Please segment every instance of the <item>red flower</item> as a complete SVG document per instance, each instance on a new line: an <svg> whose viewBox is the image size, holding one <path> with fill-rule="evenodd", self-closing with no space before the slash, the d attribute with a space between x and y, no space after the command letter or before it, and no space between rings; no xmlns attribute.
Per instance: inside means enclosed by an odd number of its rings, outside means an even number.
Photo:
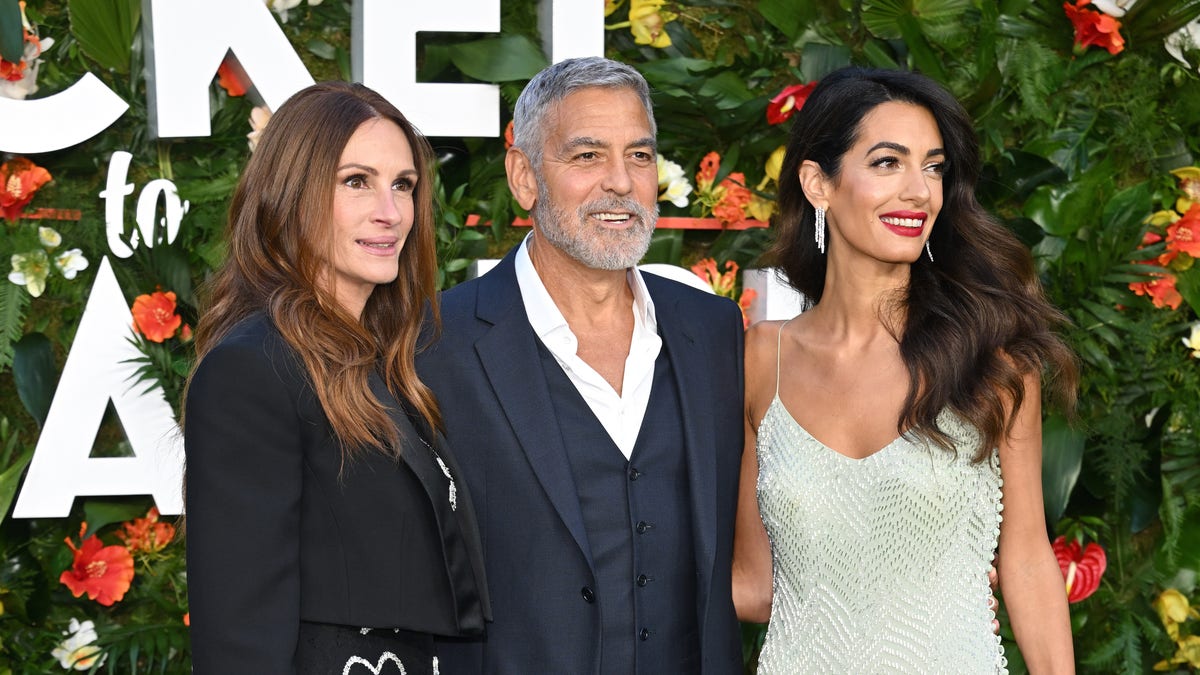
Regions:
<svg viewBox="0 0 1200 675"><path fill-rule="evenodd" d="M511 119L507 125L504 132L505 146L506 150L512 148L515 142L514 135L514 123Z"/></svg>
<svg viewBox="0 0 1200 675"><path fill-rule="evenodd" d="M1195 203L1183 217L1166 228L1167 250L1186 253L1193 257L1200 258L1200 203Z"/></svg>
<svg viewBox="0 0 1200 675"><path fill-rule="evenodd" d="M23 58L19 61L15 63L0 58L0 79L13 82L18 82L24 77L28 64L28 58ZM40 55L42 50L41 43L37 37L27 30L23 30L23 39L25 43L32 43L36 49L34 55ZM24 48L25 56L28 57L28 48Z"/></svg>
<svg viewBox="0 0 1200 675"><path fill-rule="evenodd" d="M78 549L69 536L63 540L74 553L73 566L60 574L60 582L67 586L76 598L86 592L89 598L105 606L110 606L122 599L130 587L134 576L134 562L130 553L124 546L106 546L94 535L82 541ZM86 532L86 521L81 524L80 537Z"/></svg>
<svg viewBox="0 0 1200 675"><path fill-rule="evenodd" d="M151 507L146 517L140 518L124 523L123 530L116 533L117 537L125 542L126 547L132 552L157 552L166 546L173 538L175 534L175 527L168 523L159 521L160 514L157 507Z"/></svg>
<svg viewBox="0 0 1200 675"><path fill-rule="evenodd" d="M245 95L249 87L249 83L245 74L239 65L228 56L220 64L217 72L219 85L226 90L229 95L235 97L240 97Z"/></svg>
<svg viewBox="0 0 1200 675"><path fill-rule="evenodd" d="M750 319L748 313L758 293L753 289L744 289L738 300L738 304L742 312L744 328L748 328L750 324Z"/></svg>
<svg viewBox="0 0 1200 675"><path fill-rule="evenodd" d="M1120 20L1101 12L1083 9L1092 0L1077 0L1074 5L1063 3L1064 11L1075 28L1075 47L1080 51L1090 46L1098 46L1105 49L1114 55L1124 50L1124 39L1118 32L1121 26Z"/></svg>
<svg viewBox="0 0 1200 675"><path fill-rule="evenodd" d="M1090 543L1082 551L1078 540L1072 540L1068 545L1061 535L1051 545L1064 576L1067 595L1070 603L1078 602L1088 597L1096 591L1106 567L1106 553L1097 543Z"/></svg>
<svg viewBox="0 0 1200 675"><path fill-rule="evenodd" d="M132 307L135 330L151 341L160 343L174 336L176 331L182 325L182 319L176 312L176 296L174 292L155 291L154 293L141 295L136 298Z"/></svg>
<svg viewBox="0 0 1200 675"><path fill-rule="evenodd" d="M1157 275L1151 281L1130 283L1129 288L1138 296L1148 296L1156 307L1161 308L1168 307L1173 310L1178 309L1182 302L1182 296L1177 290L1175 277L1170 275Z"/></svg>
<svg viewBox="0 0 1200 675"><path fill-rule="evenodd" d="M22 157L18 157L0 165L0 212L6 220L12 221L19 218L25 206L30 203L38 189L51 180L51 176L45 169Z"/></svg>
<svg viewBox="0 0 1200 675"><path fill-rule="evenodd" d="M784 89L770 101L766 111L767 122L771 125L777 125L787 120L797 111L801 109L818 82L814 81L807 84L798 84L789 86Z"/></svg>

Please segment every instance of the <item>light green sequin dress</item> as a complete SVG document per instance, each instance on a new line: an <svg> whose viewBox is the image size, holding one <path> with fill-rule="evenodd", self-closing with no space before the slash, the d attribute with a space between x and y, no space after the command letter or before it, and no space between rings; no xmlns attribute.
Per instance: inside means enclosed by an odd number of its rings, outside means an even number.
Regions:
<svg viewBox="0 0 1200 675"><path fill-rule="evenodd" d="M999 533L1002 482L995 449L986 462L972 463L981 439L975 429L947 411L939 417L939 427L956 439L957 456L924 441L901 437L866 459L853 459L823 445L800 426L778 398L778 390L757 431L758 471L757 493L761 516L771 542L774 581L771 619L759 662L759 674L799 673L840 674L896 673L947 674L1006 673L1003 650L991 626L995 614L987 607L991 595L987 575Z"/></svg>

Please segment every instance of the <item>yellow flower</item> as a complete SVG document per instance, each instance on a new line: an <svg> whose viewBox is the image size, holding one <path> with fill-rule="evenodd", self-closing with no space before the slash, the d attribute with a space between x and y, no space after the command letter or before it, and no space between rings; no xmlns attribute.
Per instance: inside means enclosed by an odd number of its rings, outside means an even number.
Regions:
<svg viewBox="0 0 1200 675"><path fill-rule="evenodd" d="M1186 213L1191 207L1193 203L1200 202L1200 167L1192 166L1172 170L1171 173L1179 179L1180 183L1179 187L1183 193L1177 200L1175 207L1179 213Z"/></svg>
<svg viewBox="0 0 1200 675"><path fill-rule="evenodd" d="M1186 637L1182 640L1177 640L1178 650L1172 659L1161 661L1154 666L1154 670L1159 671L1163 671L1170 670L1173 665L1180 665L1187 664L1194 668L1200 668L1200 636L1191 635Z"/></svg>
<svg viewBox="0 0 1200 675"><path fill-rule="evenodd" d="M1173 588L1168 588L1162 592L1154 602L1153 606L1159 615L1168 635L1174 640L1178 640L1179 634L1178 625L1184 622L1189 618L1200 618L1195 609L1190 607L1188 599L1179 591Z"/></svg>
<svg viewBox="0 0 1200 675"><path fill-rule="evenodd" d="M605 0L604 16L607 17L614 13L619 7L623 4L624 0Z"/></svg>
<svg viewBox="0 0 1200 675"><path fill-rule="evenodd" d="M764 198L755 193L746 207L746 211L749 216L754 219L765 222L769 220L775 209L775 204L774 200Z"/></svg>
<svg viewBox="0 0 1200 675"><path fill-rule="evenodd" d="M1158 211L1150 215L1144 222L1155 227L1164 228L1174 223L1180 219L1181 215L1175 211L1167 209Z"/></svg>
<svg viewBox="0 0 1200 675"><path fill-rule="evenodd" d="M756 189L761 191L765 189L770 181L774 181L778 183L786 150L785 146L781 145L773 151L767 160L764 166L765 176Z"/></svg>
<svg viewBox="0 0 1200 675"><path fill-rule="evenodd" d="M629 20L630 28L637 44L649 45L658 48L664 48L671 45L671 40L665 29L665 24L677 18L676 14L661 10L665 0L630 0Z"/></svg>

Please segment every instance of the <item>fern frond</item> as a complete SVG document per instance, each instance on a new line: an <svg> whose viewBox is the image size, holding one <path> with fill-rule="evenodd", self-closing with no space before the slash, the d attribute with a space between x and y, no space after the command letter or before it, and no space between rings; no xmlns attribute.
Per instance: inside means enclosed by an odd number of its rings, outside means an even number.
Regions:
<svg viewBox="0 0 1200 675"><path fill-rule="evenodd" d="M23 335L25 312L31 298L23 287L10 283L1 283L0 288L0 371L11 367L12 363L14 345Z"/></svg>

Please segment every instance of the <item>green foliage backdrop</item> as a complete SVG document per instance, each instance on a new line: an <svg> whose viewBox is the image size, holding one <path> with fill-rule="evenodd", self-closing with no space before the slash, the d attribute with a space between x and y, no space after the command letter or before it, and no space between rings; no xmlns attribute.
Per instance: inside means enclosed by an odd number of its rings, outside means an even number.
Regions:
<svg viewBox="0 0 1200 675"><path fill-rule="evenodd" d="M767 220L786 127L767 120L802 104L802 93L776 97L848 63L921 70L949 87L975 117L984 159L981 201L1032 248L1048 294L1073 321L1068 337L1084 364L1077 420L1047 410L1044 477L1049 533L1104 547L1108 566L1094 595L1071 606L1078 668L1093 673L1200 670L1196 577L1200 562L1200 273L1193 265L1200 241L1200 163L1200 54L1194 42L1200 0L1153 0L1082 6L1051 0L608 0L606 54L637 67L653 86L663 158L677 165L663 183L686 181L694 188L684 207L663 201L663 215ZM0 260L11 260L16 280L0 284L0 674L50 672L73 667L104 672L188 672L184 542L169 538L144 497L79 499L67 520L14 520L9 514L106 244L101 199L109 158L118 149L133 153L130 183L170 178L190 205L177 239L113 262L126 297L164 304L172 291L180 323L158 342L142 331L141 385L162 385L174 406L192 355L183 326L197 320L197 289L222 259L225 206L247 155L253 96L234 95L215 80L211 90L212 136L202 139L154 139L148 133L140 0L29 1L24 13L43 46L33 98L56 93L92 71L132 107L111 129L78 146L29 158L52 176L26 209L78 209L80 220L5 219ZM510 197L503 176L504 139L432 138L440 160L438 237L443 287L462 281L472 258L500 256L521 234L511 221L525 215ZM419 77L426 81L499 83L505 124L524 81L548 62L540 47L535 3L505 1L500 35L422 33ZM316 79L349 79L350 20L349 0L271 0L286 35ZM704 257L751 267L771 237L770 227L711 231L659 230L647 261L689 265ZM127 551L134 575L123 598L106 607L59 580L80 557L70 548L94 533L105 546ZM29 49L10 0L0 0L0 55L9 60ZM96 441L94 455L120 456L130 449L111 410ZM763 631L745 626L749 671ZM57 257L74 248L91 264L80 271ZM1004 629L1013 673L1024 669L1008 629ZM71 619L93 622L65 645ZM32 296L38 274L45 278L45 291ZM1112 41L1114 17L1122 44Z"/></svg>

